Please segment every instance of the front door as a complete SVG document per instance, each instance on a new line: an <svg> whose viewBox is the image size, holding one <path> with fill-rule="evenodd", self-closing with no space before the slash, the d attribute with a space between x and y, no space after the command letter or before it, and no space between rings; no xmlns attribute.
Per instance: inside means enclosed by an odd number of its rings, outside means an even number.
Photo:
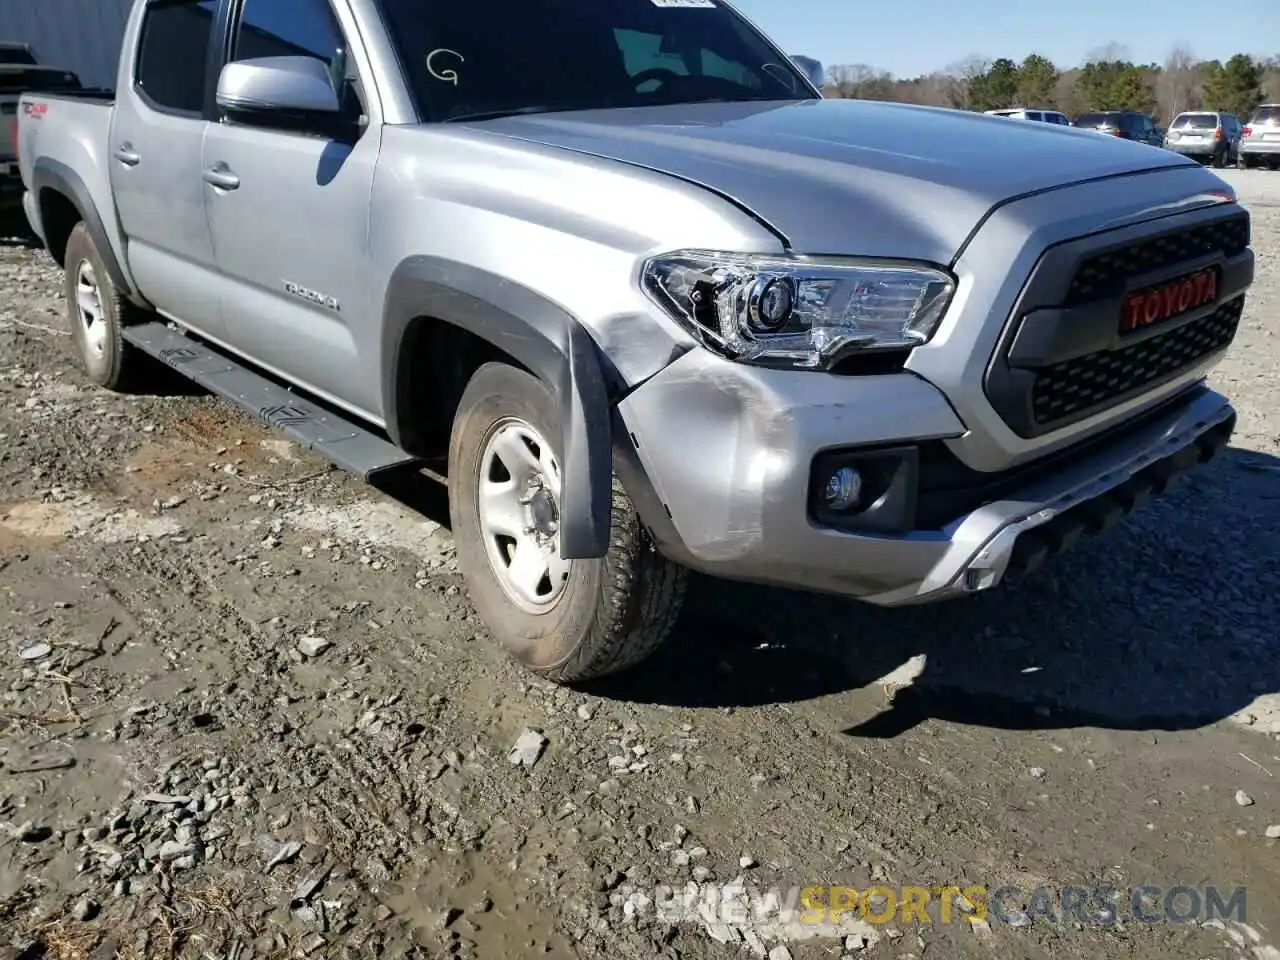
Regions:
<svg viewBox="0 0 1280 960"><path fill-rule="evenodd" d="M377 123L368 122L368 104L343 31L328 0L303 0L285 5L273 0L245 0L233 37L231 61L286 55L312 55L326 62L335 81L348 123L327 130L280 127L229 119L211 125L204 144L202 167L212 182L205 185L216 262L223 275L221 302L228 345L310 390L372 419L382 404L377 384L358 375L355 327L373 317L366 249L370 196L379 146Z"/></svg>
<svg viewBox="0 0 1280 960"><path fill-rule="evenodd" d="M200 168L205 131L210 127L205 114L209 82L207 68L218 4L217 0L160 0L143 8L136 58L117 89L109 143L110 178L128 261L137 289L160 309L200 332L216 338L222 333L212 242L206 216L204 187Z"/></svg>

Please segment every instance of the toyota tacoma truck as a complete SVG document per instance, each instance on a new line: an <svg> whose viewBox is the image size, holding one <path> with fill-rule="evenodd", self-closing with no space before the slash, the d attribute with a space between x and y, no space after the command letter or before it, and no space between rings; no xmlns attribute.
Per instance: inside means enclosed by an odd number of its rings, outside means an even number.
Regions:
<svg viewBox="0 0 1280 960"><path fill-rule="evenodd" d="M637 663L660 643L677 617L688 570L901 606L983 592L1106 526L1228 443L1237 414L1205 377L1233 342L1253 273L1249 217L1222 179L1177 154L1091 132L917 106L823 98L811 75L724 0L526 0L480 5L408 0L139 0L130 15L114 95L30 94L22 98L20 156L27 214L64 273L68 317L87 376L104 387L146 389L148 361L160 360L373 483L407 469L446 478L458 562L478 614L516 661L561 683L597 676Z"/></svg>

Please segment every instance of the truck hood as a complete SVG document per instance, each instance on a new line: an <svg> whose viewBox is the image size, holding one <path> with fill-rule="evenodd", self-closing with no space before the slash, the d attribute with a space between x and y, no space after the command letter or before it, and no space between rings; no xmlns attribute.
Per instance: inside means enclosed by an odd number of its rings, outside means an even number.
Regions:
<svg viewBox="0 0 1280 960"><path fill-rule="evenodd" d="M482 121L467 126L636 165L694 182L724 195L769 224L795 250L806 253L911 258L949 264L976 226L995 205L1016 197L1087 180L1183 165L1193 162L1169 152L1088 131L946 109L856 100L814 100L801 102L712 103L556 113Z"/></svg>

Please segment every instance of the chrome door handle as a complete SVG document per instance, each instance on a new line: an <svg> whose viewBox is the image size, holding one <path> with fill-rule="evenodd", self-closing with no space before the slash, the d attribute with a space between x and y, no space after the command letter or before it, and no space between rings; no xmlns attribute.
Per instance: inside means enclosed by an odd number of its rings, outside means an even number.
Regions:
<svg viewBox="0 0 1280 960"><path fill-rule="evenodd" d="M224 164L218 164L205 170L203 174L203 180L213 186L225 190L234 190L240 186L240 179Z"/></svg>
<svg viewBox="0 0 1280 960"><path fill-rule="evenodd" d="M128 143L124 143L114 151L114 157L120 162L128 166L135 166L141 162L141 156L133 150L132 145Z"/></svg>

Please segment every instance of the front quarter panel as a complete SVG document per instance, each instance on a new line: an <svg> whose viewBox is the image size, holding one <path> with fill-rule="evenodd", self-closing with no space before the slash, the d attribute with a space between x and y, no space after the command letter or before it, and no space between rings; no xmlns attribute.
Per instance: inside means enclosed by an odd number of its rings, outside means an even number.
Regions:
<svg viewBox="0 0 1280 960"><path fill-rule="evenodd" d="M435 127L387 127L373 191L370 238L375 288L387 291L381 323L357 345L367 376L380 378L387 430L398 439L412 414L401 407L404 380L414 375L400 360L405 331L416 317L428 317L458 325L506 351L554 388L562 413L561 457L564 470L561 549L565 557L600 557L608 547L612 455L610 403L695 346L689 335L641 294L636 275L645 255L679 246L772 251L782 249L779 239L746 214L708 192L669 177L614 162L579 157L554 148L525 145L479 132L455 133Z"/></svg>
<svg viewBox="0 0 1280 960"><path fill-rule="evenodd" d="M475 131L454 133L442 125L387 128L373 193L370 252L379 283L385 284L402 261L415 255L454 261L527 288L559 306L587 329L623 382L633 385L653 374L694 343L690 336L642 295L637 282L639 263L647 255L680 247L771 252L782 250L780 239L754 219L708 191L667 176L624 164Z"/></svg>

